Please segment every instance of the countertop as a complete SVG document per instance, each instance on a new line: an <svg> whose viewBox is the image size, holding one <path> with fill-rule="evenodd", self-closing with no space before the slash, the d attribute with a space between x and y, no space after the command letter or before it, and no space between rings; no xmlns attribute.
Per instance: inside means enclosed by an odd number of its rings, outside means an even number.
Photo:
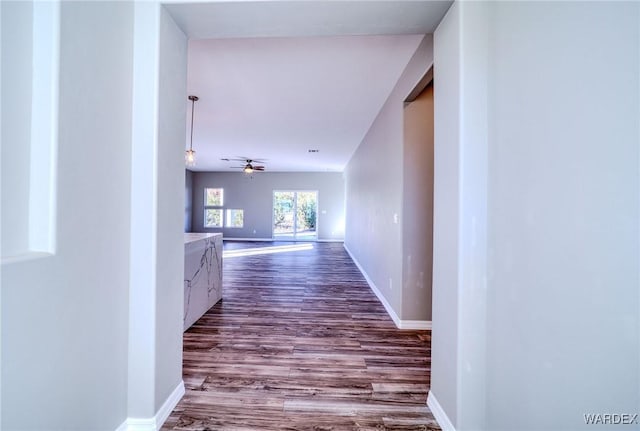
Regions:
<svg viewBox="0 0 640 431"><path fill-rule="evenodd" d="M186 244L194 242L208 238L210 238L218 236L222 237L222 233L194 233L190 232L188 233L184 233L184 243Z"/></svg>

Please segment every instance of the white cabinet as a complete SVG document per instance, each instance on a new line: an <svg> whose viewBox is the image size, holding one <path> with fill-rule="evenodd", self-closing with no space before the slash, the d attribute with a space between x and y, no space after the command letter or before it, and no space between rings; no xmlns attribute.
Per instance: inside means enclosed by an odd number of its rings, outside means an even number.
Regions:
<svg viewBox="0 0 640 431"><path fill-rule="evenodd" d="M222 233L185 233L184 292L184 331L192 325L214 305L222 298Z"/></svg>

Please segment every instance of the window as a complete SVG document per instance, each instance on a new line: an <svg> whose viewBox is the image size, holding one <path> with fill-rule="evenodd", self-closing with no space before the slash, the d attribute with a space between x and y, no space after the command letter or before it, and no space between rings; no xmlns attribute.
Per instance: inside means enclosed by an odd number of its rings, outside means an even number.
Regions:
<svg viewBox="0 0 640 431"><path fill-rule="evenodd" d="M224 192L222 188L204 188L204 228L219 228L223 227L223 208L222 210Z"/></svg>
<svg viewBox="0 0 640 431"><path fill-rule="evenodd" d="M217 209L205 208L205 220L204 227L209 228L218 228L222 227L222 223L223 211L222 209Z"/></svg>
<svg viewBox="0 0 640 431"><path fill-rule="evenodd" d="M204 188L204 228L242 228L244 223L244 211L241 209L224 209L224 190L221 188Z"/></svg>
<svg viewBox="0 0 640 431"><path fill-rule="evenodd" d="M225 227L230 228L243 228L243 209L226 209L226 222Z"/></svg>
<svg viewBox="0 0 640 431"><path fill-rule="evenodd" d="M209 207L213 206L215 207L219 207L223 206L223 188L205 188L205 207Z"/></svg>

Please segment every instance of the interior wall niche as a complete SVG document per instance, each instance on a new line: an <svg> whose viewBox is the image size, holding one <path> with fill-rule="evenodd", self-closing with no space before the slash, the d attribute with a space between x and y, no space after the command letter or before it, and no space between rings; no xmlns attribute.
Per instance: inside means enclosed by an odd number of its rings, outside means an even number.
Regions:
<svg viewBox="0 0 640 431"><path fill-rule="evenodd" d="M2 193L2 263L6 263L55 253L55 230L56 158L58 135L59 42L60 38L60 1L30 2L3 2L1 7L2 25Z"/></svg>
<svg viewBox="0 0 640 431"><path fill-rule="evenodd" d="M431 321L433 249L433 212L434 162L434 100L432 72L431 67L414 88L405 100L403 114L403 186L402 233L403 267L402 311L403 319Z"/></svg>

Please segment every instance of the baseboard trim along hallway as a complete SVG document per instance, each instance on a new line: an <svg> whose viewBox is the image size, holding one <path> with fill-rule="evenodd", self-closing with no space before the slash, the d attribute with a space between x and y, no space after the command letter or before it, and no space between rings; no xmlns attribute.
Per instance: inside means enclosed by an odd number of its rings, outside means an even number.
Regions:
<svg viewBox="0 0 640 431"><path fill-rule="evenodd" d="M156 415L150 418L128 418L114 431L159 431L162 426L185 393L185 388L184 381L181 381L165 401L156 414Z"/></svg>
<svg viewBox="0 0 640 431"><path fill-rule="evenodd" d="M434 392L429 391L427 399L427 404L437 422L443 431L456 431L455 428L440 404L439 403L433 393Z"/></svg>
<svg viewBox="0 0 640 431"><path fill-rule="evenodd" d="M432 330L432 321L422 320L401 320L399 317L374 283L349 249L345 243L344 248L347 252L356 266L362 274L371 289L382 304L389 315L398 329L419 330Z"/></svg>

